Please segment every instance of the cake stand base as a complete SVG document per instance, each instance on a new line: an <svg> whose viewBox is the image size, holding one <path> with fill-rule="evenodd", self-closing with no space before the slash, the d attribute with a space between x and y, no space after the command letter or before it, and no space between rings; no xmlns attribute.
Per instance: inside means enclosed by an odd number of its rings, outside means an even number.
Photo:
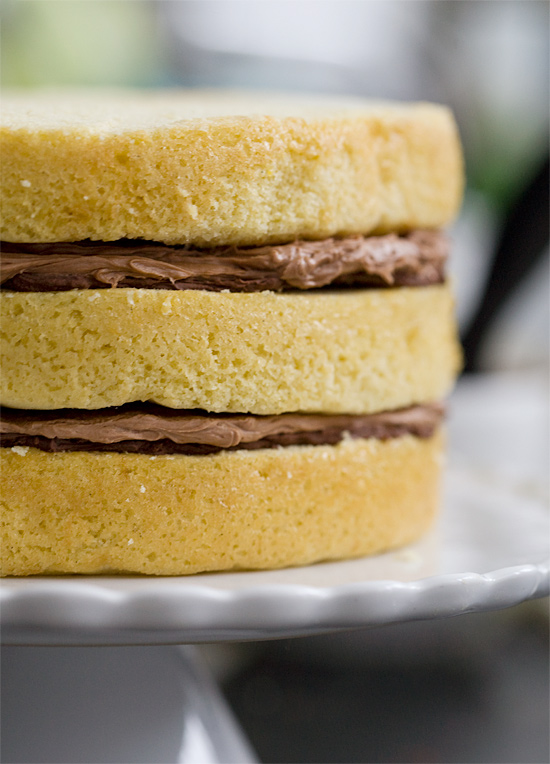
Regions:
<svg viewBox="0 0 550 764"><path fill-rule="evenodd" d="M252 764L258 761L195 647L101 647L97 648L27 647L4 646L2 652L2 761L62 764L66 762L108 764L160 763L195 764Z"/></svg>

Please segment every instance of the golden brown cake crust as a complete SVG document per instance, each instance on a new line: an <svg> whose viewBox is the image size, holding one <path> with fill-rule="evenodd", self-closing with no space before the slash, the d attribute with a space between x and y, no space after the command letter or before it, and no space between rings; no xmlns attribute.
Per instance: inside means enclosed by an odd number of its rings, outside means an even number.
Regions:
<svg viewBox="0 0 550 764"><path fill-rule="evenodd" d="M8 407L41 409L76 408L96 409L147 399L172 408L263 414L276 414L293 411L360 414L389 410L443 398L452 385L459 361L451 292L447 284L427 287L306 293L225 293L120 289L38 293L1 293L2 364L1 403Z"/></svg>
<svg viewBox="0 0 550 764"><path fill-rule="evenodd" d="M425 440L410 435L390 440L346 440L336 446L304 446L248 452L239 451L205 456L149 456L140 454L46 453L30 448L2 449L3 498L2 575L129 572L156 575L178 575L210 570L283 567L373 553L412 542L430 526L437 506L443 435L439 432Z"/></svg>
<svg viewBox="0 0 550 764"><path fill-rule="evenodd" d="M1 148L3 159L1 200L3 215L1 237L8 241L31 242L74 241L88 238L109 241L126 237L205 246L232 244L249 245L288 241L297 237L320 239L335 235L397 232L419 228L434 228L446 225L457 213L463 186L462 158L455 123L448 108L429 104L402 105L354 100L176 91L167 93L51 93L4 96L2 106Z"/></svg>

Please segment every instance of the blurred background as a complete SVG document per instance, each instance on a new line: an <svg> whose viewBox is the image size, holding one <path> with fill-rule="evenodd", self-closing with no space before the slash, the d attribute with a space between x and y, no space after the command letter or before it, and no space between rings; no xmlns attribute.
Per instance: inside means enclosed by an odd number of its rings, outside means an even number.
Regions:
<svg viewBox="0 0 550 764"><path fill-rule="evenodd" d="M450 105L456 114L465 149L467 188L463 210L451 231L453 246L451 269L455 281L459 321L466 354L466 371L451 405L451 462L470 464L548 492L549 255L548 248L549 3L534 0L100 0L3 0L1 11L1 87L71 86L224 87L344 93L375 98L436 101ZM548 762L548 601L537 601L504 613L467 616L448 622L416 624L345 635L262 644L213 647L204 651L261 761Z"/></svg>

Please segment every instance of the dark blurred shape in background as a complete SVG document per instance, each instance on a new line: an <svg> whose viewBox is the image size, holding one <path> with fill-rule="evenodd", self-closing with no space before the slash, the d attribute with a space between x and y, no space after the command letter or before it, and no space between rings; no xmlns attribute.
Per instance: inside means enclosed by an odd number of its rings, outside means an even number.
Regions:
<svg viewBox="0 0 550 764"><path fill-rule="evenodd" d="M550 221L549 216L549 162L548 155L532 179L509 208L503 220L484 294L464 336L463 343L466 362L464 371L476 371L479 366L479 358L484 338L502 307L523 283L547 252Z"/></svg>

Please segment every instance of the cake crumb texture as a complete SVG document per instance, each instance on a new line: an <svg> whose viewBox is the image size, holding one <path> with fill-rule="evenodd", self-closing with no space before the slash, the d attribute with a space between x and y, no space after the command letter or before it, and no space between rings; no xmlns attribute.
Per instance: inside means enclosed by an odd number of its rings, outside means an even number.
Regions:
<svg viewBox="0 0 550 764"><path fill-rule="evenodd" d="M88 291L49 293L2 293L0 332L2 372L0 401L3 405L22 409L101 408L136 401L152 401L172 408L262 414L277 414L294 411L332 413L372 413L444 398L452 385L460 361L450 288L446 284L426 287L305 293L215 293L196 290L178 291L118 289L97 291L93 302Z"/></svg>
<svg viewBox="0 0 550 764"><path fill-rule="evenodd" d="M335 99L189 91L146 93L121 92L4 94L0 144L2 155L2 239L17 242L40 242L142 238L173 244L216 245L251 245L359 233L384 233L445 226L457 214L463 188L463 165L456 125L448 108L430 104L403 105L348 99Z"/></svg>
<svg viewBox="0 0 550 764"><path fill-rule="evenodd" d="M209 456L160 456L153 460L141 454L67 453L47 454L31 448L24 460L10 449L2 449L2 575L133 573L156 575L184 575L203 571L274 568L363 555L406 544L418 538L430 526L437 507L443 435L439 432L426 441L410 435L386 441L373 439L344 441L336 446L305 446L247 452L223 452Z"/></svg>

